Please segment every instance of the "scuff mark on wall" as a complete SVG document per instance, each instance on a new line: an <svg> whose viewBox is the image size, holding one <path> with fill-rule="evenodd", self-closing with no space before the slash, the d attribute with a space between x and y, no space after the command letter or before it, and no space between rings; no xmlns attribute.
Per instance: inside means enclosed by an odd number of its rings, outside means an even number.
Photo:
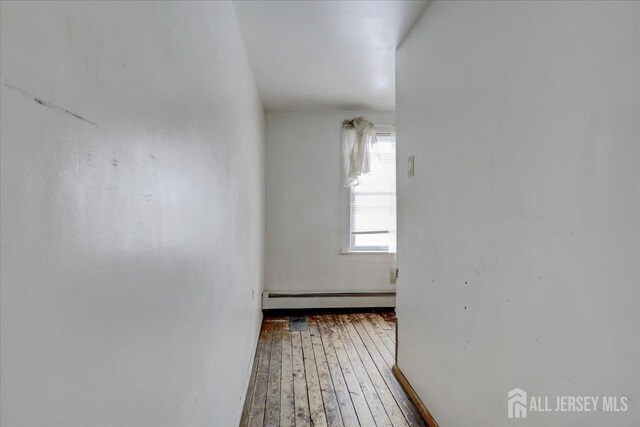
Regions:
<svg viewBox="0 0 640 427"><path fill-rule="evenodd" d="M54 110L62 113L70 115L76 118L99 128L101 127L96 123L81 116L53 103L43 100L39 98L35 95L25 90L11 84L5 81L3 84L6 87L34 100L37 103L43 106Z"/></svg>

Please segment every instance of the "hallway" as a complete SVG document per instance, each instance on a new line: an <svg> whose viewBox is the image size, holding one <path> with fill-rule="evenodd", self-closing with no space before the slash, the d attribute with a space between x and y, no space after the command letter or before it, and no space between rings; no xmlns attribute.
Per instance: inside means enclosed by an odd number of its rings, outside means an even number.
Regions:
<svg viewBox="0 0 640 427"><path fill-rule="evenodd" d="M0 427L333 427L427 426L432 427L639 427L640 417L640 0L520 0L260 0L34 1L0 0Z"/></svg>
<svg viewBox="0 0 640 427"><path fill-rule="evenodd" d="M426 425L392 373L392 368L395 362L396 318L392 312L358 314L316 315L301 318L272 316L264 318L240 426L285 426L302 425L325 426L366 426L381 425L404 426L422 426Z"/></svg>

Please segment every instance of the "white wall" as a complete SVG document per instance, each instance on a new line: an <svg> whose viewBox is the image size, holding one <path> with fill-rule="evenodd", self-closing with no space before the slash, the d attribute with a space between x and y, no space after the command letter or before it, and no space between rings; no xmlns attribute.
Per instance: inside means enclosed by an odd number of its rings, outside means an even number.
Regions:
<svg viewBox="0 0 640 427"><path fill-rule="evenodd" d="M2 172L1 345L1 425L6 426L228 426L237 425L260 320L259 299L263 278L263 112L230 3L117 2L1 3L1 168Z"/></svg>
<svg viewBox="0 0 640 427"><path fill-rule="evenodd" d="M389 258L388 254L364 255L341 255L342 233L349 231L343 229L343 210L343 189L341 181L341 158L340 137L342 120L362 116L377 124L395 124L394 112L337 111L299 112L269 111L266 116L266 251L265 289L272 291L394 291L396 286L389 283Z"/></svg>
<svg viewBox="0 0 640 427"><path fill-rule="evenodd" d="M534 395L627 395L630 412L614 414L532 414L518 426L640 426L640 341L638 330L640 311L640 2L434 2L397 52L397 138L401 168L409 155L415 154L415 176L409 179L404 168L399 170L398 263L399 365L441 426L501 426L517 424L507 419L506 392L517 386Z"/></svg>

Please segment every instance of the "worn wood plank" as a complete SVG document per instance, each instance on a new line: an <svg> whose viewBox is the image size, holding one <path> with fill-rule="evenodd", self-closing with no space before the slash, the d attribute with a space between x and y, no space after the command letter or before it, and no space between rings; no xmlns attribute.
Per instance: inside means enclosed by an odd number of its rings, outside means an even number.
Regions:
<svg viewBox="0 0 640 427"><path fill-rule="evenodd" d="M287 318L265 318L256 350L240 426L311 426L344 427L392 425L397 426L423 426L427 425L390 368L394 361L389 349L390 343L395 344L395 333L388 326L396 324L395 315L391 313L368 313L362 314L328 315L309 316L309 330L292 332L289 328Z"/></svg>
<svg viewBox="0 0 640 427"><path fill-rule="evenodd" d="M396 378L391 371L387 363L368 333L358 319L353 316L348 317L368 351L371 358L378 369L399 406L411 426L424 426L425 424L417 410L407 396Z"/></svg>
<svg viewBox="0 0 640 427"><path fill-rule="evenodd" d="M377 320L378 316L374 314L363 314L364 318L369 321L370 324L373 329L378 335L383 343L391 353L391 354L395 354L395 344L388 334L385 329L381 327Z"/></svg>
<svg viewBox="0 0 640 427"><path fill-rule="evenodd" d="M292 331L292 356L294 392L295 414L295 426L310 426L311 422L306 380L304 364L304 359L301 335L300 331Z"/></svg>
<svg viewBox="0 0 640 427"><path fill-rule="evenodd" d="M384 312L379 312L381 313L372 313L374 317L378 319L382 327L386 330L394 330L395 321L394 317L392 321L388 321L388 313Z"/></svg>
<svg viewBox="0 0 640 427"><path fill-rule="evenodd" d="M337 315L333 317L331 324L336 330L339 337L342 342L344 350L350 362L359 385L362 391L377 426L392 426L392 423L388 416L376 389L371 380L360 358L357 353L351 340L347 333L343 329Z"/></svg>
<svg viewBox="0 0 640 427"><path fill-rule="evenodd" d="M344 378L350 396L360 425L372 426L375 425L373 417L358 381L354 373L349 359L337 330L328 319L329 316L325 316L326 320L321 321L319 324L321 333L324 341L326 337L332 344Z"/></svg>
<svg viewBox="0 0 640 427"><path fill-rule="evenodd" d="M262 327L261 329L253 361L251 373L249 381L241 418L240 427L247 427L249 422L251 405L256 385L256 376L262 348L264 345L263 337L266 332Z"/></svg>
<svg viewBox="0 0 640 427"><path fill-rule="evenodd" d="M396 333L396 329L395 328L392 330L386 330L387 333L390 337L392 341L396 344L397 337Z"/></svg>
<svg viewBox="0 0 640 427"><path fill-rule="evenodd" d="M337 316L337 320L341 326L343 334L348 336L355 351L358 355L367 374L382 403L383 406L393 426L401 426L406 427L409 425L404 415L387 385L355 328L352 324L348 316L347 315Z"/></svg>
<svg viewBox="0 0 640 427"><path fill-rule="evenodd" d="M295 412L294 389L293 376L292 353L292 334L286 327L283 331L282 344L281 369L281 385L280 408L280 425L284 427L291 427L295 426Z"/></svg>
<svg viewBox="0 0 640 427"><path fill-rule="evenodd" d="M378 314L374 314L369 318L372 320L376 322L389 337L394 344L395 344L395 338L396 340L395 331L395 324L392 328L391 326L383 317Z"/></svg>
<svg viewBox="0 0 640 427"><path fill-rule="evenodd" d="M310 319L313 330L317 330L323 347L332 383L344 427L359 427L360 425L348 388L331 339L327 334L325 326L321 327L321 323L323 322L324 316L312 316Z"/></svg>
<svg viewBox="0 0 640 427"><path fill-rule="evenodd" d="M260 358L256 375L256 385L252 402L248 426L253 427L262 426L264 422L269 369L270 365L271 345L273 324L266 322L263 324L264 338L264 345L261 350Z"/></svg>
<svg viewBox="0 0 640 427"><path fill-rule="evenodd" d="M315 321L310 319L309 324L311 340L314 353L319 382L323 400L327 423L329 426L344 427L338 404L335 390L329 369L325 352L319 330Z"/></svg>
<svg viewBox="0 0 640 427"><path fill-rule="evenodd" d="M313 426L326 427L327 423L320 384L317 369L316 362L311 339L310 331L301 331L302 345L303 348L305 371L309 405L311 420Z"/></svg>
<svg viewBox="0 0 640 427"><path fill-rule="evenodd" d="M392 329L390 329L390 325L384 318L381 313L365 313L365 315L372 324L374 324L382 331L388 336L391 342L395 344L395 334L392 335ZM395 326L393 330L395 332ZM395 350L394 353L395 355Z"/></svg>
<svg viewBox="0 0 640 427"><path fill-rule="evenodd" d="M272 345L270 359L270 365L267 390L266 406L265 411L264 426L273 427L278 427L280 424L280 400L281 394L280 390L281 380L281 369L282 363L281 359L282 351L282 335L284 322L279 322L274 324L272 335Z"/></svg>
<svg viewBox="0 0 640 427"><path fill-rule="evenodd" d="M390 370L395 363L395 357L394 355L395 351L392 353L382 341L377 333L366 318L360 314L351 314L351 318L356 320L367 332L371 340L375 345L384 359Z"/></svg>
<svg viewBox="0 0 640 427"><path fill-rule="evenodd" d="M394 330L395 328L396 318L396 314L393 312L384 311L377 314L384 320L384 322L388 325L388 329Z"/></svg>

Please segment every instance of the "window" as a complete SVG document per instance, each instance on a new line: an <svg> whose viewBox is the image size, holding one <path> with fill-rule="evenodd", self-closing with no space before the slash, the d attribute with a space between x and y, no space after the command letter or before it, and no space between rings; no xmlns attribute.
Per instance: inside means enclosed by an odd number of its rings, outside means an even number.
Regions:
<svg viewBox="0 0 640 427"><path fill-rule="evenodd" d="M396 197L396 147L395 132L392 127L375 127L378 142L372 146L371 161L371 172L361 177L357 185L350 187L350 252L382 252L395 251Z"/></svg>

